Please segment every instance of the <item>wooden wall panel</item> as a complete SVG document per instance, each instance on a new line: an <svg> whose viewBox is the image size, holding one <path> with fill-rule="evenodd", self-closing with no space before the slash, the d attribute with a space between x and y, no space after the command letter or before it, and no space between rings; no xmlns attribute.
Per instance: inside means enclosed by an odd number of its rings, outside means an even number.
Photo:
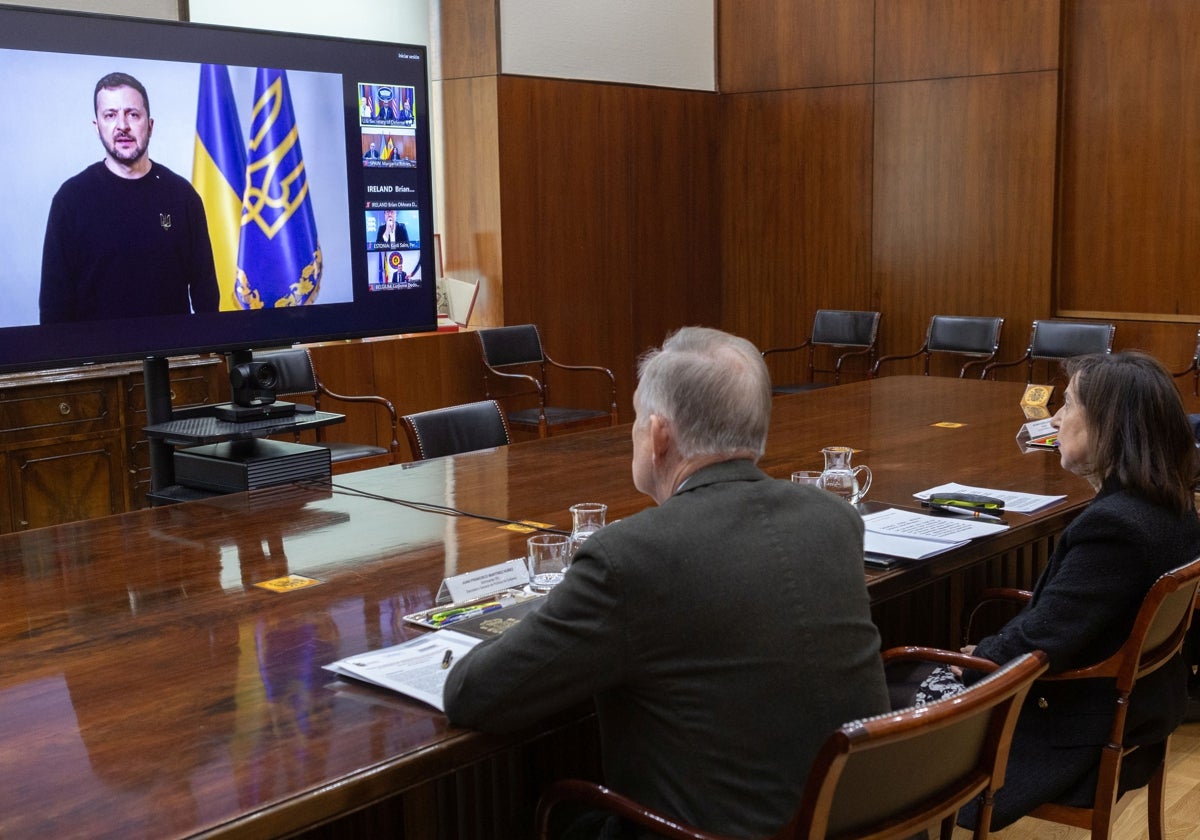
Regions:
<svg viewBox="0 0 1200 840"><path fill-rule="evenodd" d="M441 232L444 271L460 279L478 281L480 288L470 324L475 325L499 325L504 323L503 286L500 219L501 213L497 77L448 80L441 83L443 110L443 135L451 139L442 151L444 183L444 228Z"/></svg>
<svg viewBox="0 0 1200 840"><path fill-rule="evenodd" d="M1190 0L1157 0L1153 2L1068 1L1065 15L1059 282L1059 310L1080 313L1146 313L1190 321L1200 321L1200 285L1196 281L1200 257L1200 96L1200 4Z"/></svg>
<svg viewBox="0 0 1200 840"><path fill-rule="evenodd" d="M909 80L1054 69L1058 67L1059 0L881 0L876 4L875 49L875 81Z"/></svg>
<svg viewBox="0 0 1200 840"><path fill-rule="evenodd" d="M497 0L430 0L430 17L435 29L431 49L436 51L434 78L447 79L495 75L499 70L499 54L497 12Z"/></svg>
<svg viewBox="0 0 1200 840"><path fill-rule="evenodd" d="M720 197L724 242L722 296L723 326L746 337L762 348L794 345L808 335L816 308L873 309L870 285L872 125L872 87L862 85L769 93L722 96L722 173ZM775 374L788 378L795 374L785 363Z"/></svg>
<svg viewBox="0 0 1200 840"><path fill-rule="evenodd" d="M484 394L477 339L472 331L417 334L311 345L314 365L320 378L332 390L349 395L374 394L390 399L399 415L482 399ZM323 409L345 414L346 422L325 428L326 440L371 443L386 447L391 441L391 429L385 412L372 405L356 405L333 401L322 404ZM398 436L402 461L411 458L401 429Z"/></svg>
<svg viewBox="0 0 1200 840"><path fill-rule="evenodd" d="M872 74L873 0L757 0L750 2L718 1L718 88L723 93L780 90L793 88L868 83Z"/></svg>
<svg viewBox="0 0 1200 840"><path fill-rule="evenodd" d="M929 317L934 314L1003 315L1006 319L1001 358L1015 357L1025 349L1032 320L1050 314L1056 97L1055 72L1017 74L877 85L873 206L873 266L875 287L882 312L881 343L884 353L910 352L922 344Z"/></svg>
<svg viewBox="0 0 1200 840"><path fill-rule="evenodd" d="M666 330L690 323L716 324L720 321L718 206L716 183L716 95L696 92L502 76L499 97L505 324L539 323L550 355L566 363L605 365L618 377L620 414L630 419L635 359L646 347L660 342ZM596 394L595 386L573 388L573 380L560 380L559 395L566 400Z"/></svg>

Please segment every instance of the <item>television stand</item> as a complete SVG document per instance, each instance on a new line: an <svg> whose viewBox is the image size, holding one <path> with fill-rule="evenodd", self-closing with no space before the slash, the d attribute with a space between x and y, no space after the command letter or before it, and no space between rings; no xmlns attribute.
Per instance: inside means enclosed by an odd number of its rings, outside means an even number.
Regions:
<svg viewBox="0 0 1200 840"><path fill-rule="evenodd" d="M172 409L169 377L168 360L162 356L145 359L143 365L146 392L148 425L143 430L150 442L151 486L148 496L153 502L164 504L196 498L217 494L194 488L181 488L175 478L175 448L236 441L245 442L239 446L253 447L256 439L306 430L343 422L346 415L322 411L300 412L294 410L287 416L271 416L239 421L224 420L217 416L214 405L185 409L177 412Z"/></svg>

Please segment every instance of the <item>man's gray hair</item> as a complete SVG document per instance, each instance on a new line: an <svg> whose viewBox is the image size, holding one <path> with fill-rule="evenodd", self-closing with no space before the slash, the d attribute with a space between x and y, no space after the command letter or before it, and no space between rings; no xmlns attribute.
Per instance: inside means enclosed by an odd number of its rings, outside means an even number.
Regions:
<svg viewBox="0 0 1200 840"><path fill-rule="evenodd" d="M686 327L669 336L660 348L648 352L640 358L636 406L640 419L656 414L670 421L675 431L676 446L683 457L730 454L749 451L760 457L764 453L770 417L772 396L769 372L757 348L747 340L712 328Z"/></svg>

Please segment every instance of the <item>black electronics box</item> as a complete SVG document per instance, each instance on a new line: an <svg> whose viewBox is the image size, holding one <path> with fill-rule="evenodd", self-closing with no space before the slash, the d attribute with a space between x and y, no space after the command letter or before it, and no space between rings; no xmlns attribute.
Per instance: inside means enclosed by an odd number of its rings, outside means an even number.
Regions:
<svg viewBox="0 0 1200 840"><path fill-rule="evenodd" d="M185 486L228 493L238 492L306 480L329 478L331 474L330 451L323 447L261 439L234 441L177 449L174 454L175 482Z"/></svg>

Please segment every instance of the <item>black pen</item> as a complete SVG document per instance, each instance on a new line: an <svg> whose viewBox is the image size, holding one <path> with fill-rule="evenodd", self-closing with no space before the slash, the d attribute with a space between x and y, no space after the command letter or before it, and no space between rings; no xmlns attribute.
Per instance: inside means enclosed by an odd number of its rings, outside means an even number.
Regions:
<svg viewBox="0 0 1200 840"><path fill-rule="evenodd" d="M442 660L441 667L445 669L449 668L453 658L453 650L446 650Z"/></svg>
<svg viewBox="0 0 1200 840"><path fill-rule="evenodd" d="M999 516L964 508L951 506L931 505L931 509L939 512L958 516L974 518L982 521L1000 524L1008 524Z"/></svg>

